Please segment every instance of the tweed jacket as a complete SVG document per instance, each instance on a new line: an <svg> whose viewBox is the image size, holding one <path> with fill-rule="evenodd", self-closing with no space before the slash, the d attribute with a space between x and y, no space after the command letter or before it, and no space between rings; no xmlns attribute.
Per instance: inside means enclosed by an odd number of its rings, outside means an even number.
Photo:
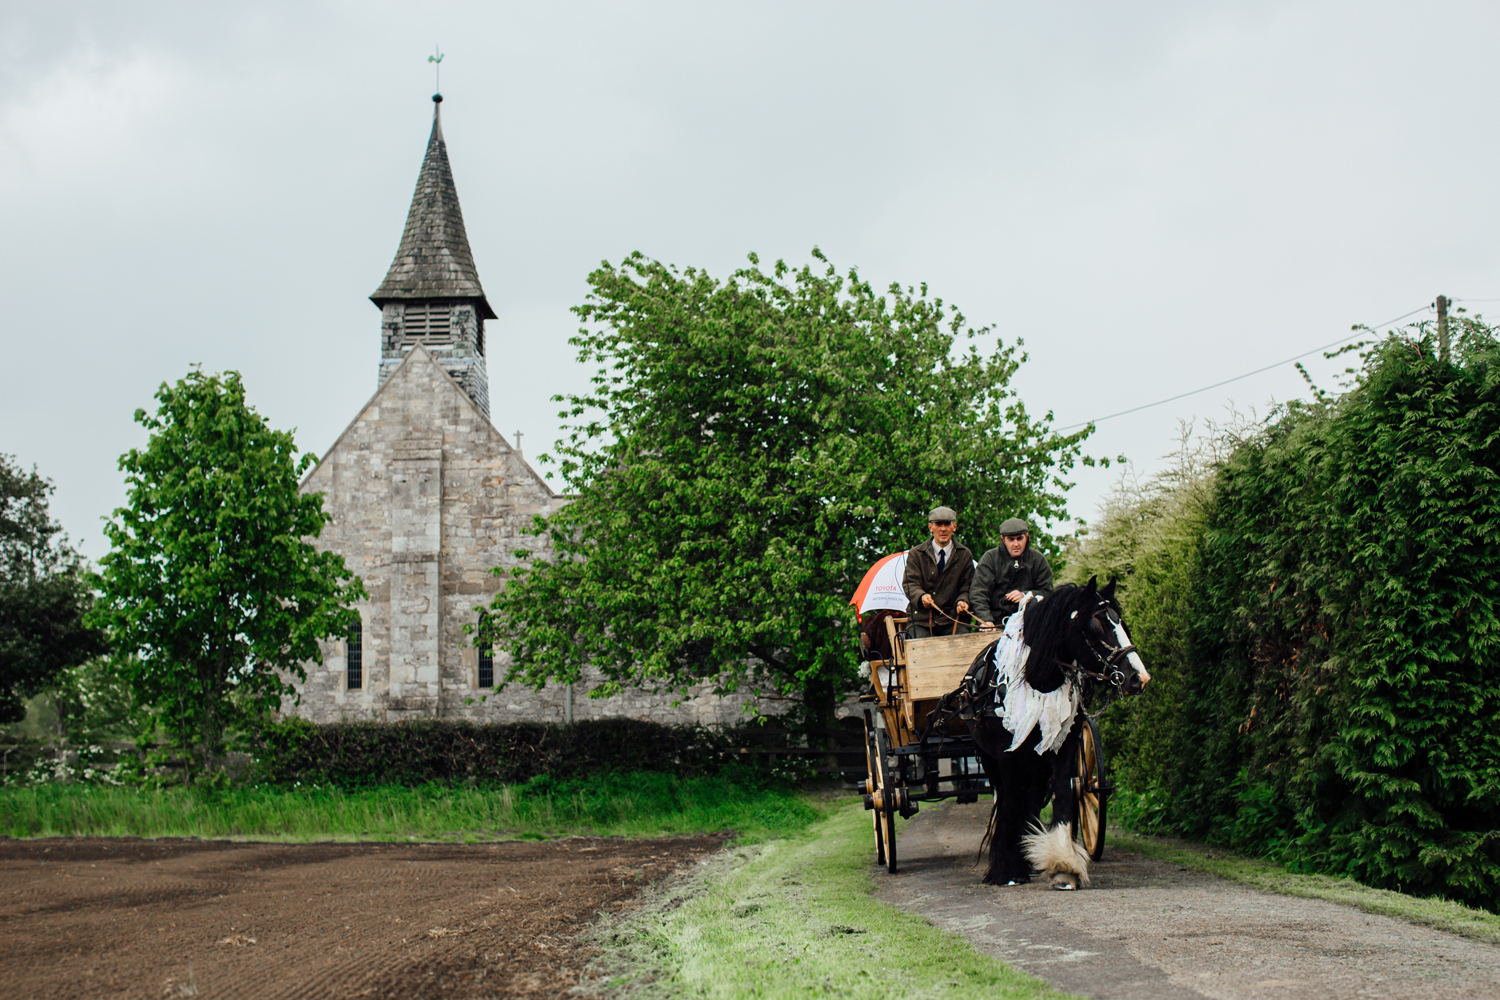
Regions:
<svg viewBox="0 0 1500 1000"><path fill-rule="evenodd" d="M931 594L936 605L949 616L960 618L955 607L960 601L969 602L970 585L974 574L973 552L955 538L942 575L938 574L935 547L931 539L908 550L903 586L908 602L908 617L914 622L926 623L928 610L922 606L921 599L924 594ZM940 623L948 624L945 619L937 618Z"/></svg>
<svg viewBox="0 0 1500 1000"><path fill-rule="evenodd" d="M1006 594L1016 590L1045 594L1054 591L1053 572L1045 557L1033 548L1028 540L1027 547L1019 558L1012 558L1003 545L986 551L973 575L971 605L973 614L981 621L990 621L1000 625L1017 610L1018 604L1005 599Z"/></svg>

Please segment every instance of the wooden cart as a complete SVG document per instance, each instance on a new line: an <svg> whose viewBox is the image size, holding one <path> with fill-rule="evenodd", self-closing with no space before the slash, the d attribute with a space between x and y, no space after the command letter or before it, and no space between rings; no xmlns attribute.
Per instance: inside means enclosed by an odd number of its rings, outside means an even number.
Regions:
<svg viewBox="0 0 1500 1000"><path fill-rule="evenodd" d="M868 660L873 692L866 699L874 704L864 712L868 775L864 785L866 809L873 812L876 863L897 872L895 818L915 815L919 802L954 798L960 803L971 803L992 790L978 763L974 742L962 720L954 719L937 731L929 732L929 717L942 696L956 689L976 656L1000 637L997 631L917 639L904 639L905 618L887 618L885 622L893 658ZM1113 787L1107 775L1095 717L1084 711L1071 784L1076 803L1074 833L1096 862L1103 854L1108 796Z"/></svg>
<svg viewBox="0 0 1500 1000"><path fill-rule="evenodd" d="M939 731L927 732L929 717L942 696L958 687L972 661L985 647L999 639L998 631L916 639L904 639L905 618L887 618L885 622L893 658L869 660L873 705L864 712L868 773L865 785L865 808L873 812L877 863L897 872L895 817L915 815L919 802L953 798L962 803L971 803L990 791L988 781L978 764L973 740L962 720L952 720Z"/></svg>

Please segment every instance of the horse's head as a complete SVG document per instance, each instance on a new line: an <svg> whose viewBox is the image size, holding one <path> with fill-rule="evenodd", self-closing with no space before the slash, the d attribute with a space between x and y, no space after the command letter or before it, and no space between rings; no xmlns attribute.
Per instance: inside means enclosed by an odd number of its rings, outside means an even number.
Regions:
<svg viewBox="0 0 1500 1000"><path fill-rule="evenodd" d="M1112 580L1102 588L1097 587L1097 578L1091 578L1079 597L1079 603L1075 611L1074 652L1080 667L1103 676L1113 685L1127 694L1139 694L1150 680L1150 675L1122 623L1119 604L1115 598L1116 581Z"/></svg>

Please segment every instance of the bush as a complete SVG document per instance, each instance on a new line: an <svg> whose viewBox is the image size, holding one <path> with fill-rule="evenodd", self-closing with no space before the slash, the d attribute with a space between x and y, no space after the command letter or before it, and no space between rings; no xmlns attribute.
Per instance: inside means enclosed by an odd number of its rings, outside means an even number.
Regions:
<svg viewBox="0 0 1500 1000"><path fill-rule="evenodd" d="M1200 436L1187 424L1181 428L1180 444L1163 471L1142 481L1127 471L1106 503L1102 520L1087 533L1085 542L1065 571L1064 578L1080 583L1092 576L1120 581L1117 591L1131 635L1154 679L1145 697L1115 700L1100 718L1102 741L1109 751L1111 771L1122 785L1148 790L1192 750L1183 713L1188 665L1187 621L1196 585L1195 575L1208 511L1213 503L1218 464L1237 439L1232 431L1213 425Z"/></svg>
<svg viewBox="0 0 1500 1000"><path fill-rule="evenodd" d="M1376 887L1439 895L1494 909L1500 896L1500 601L1500 352L1491 329L1463 319L1453 361L1437 359L1431 336L1393 337L1372 349L1352 389L1340 397L1291 406L1217 459L1207 504L1181 503L1166 515L1184 542L1175 550L1185 561L1155 575L1141 568L1173 546L1151 539L1135 545L1122 600L1136 639L1161 684L1133 708L1132 725L1107 728L1143 823L1279 857L1295 867L1347 874ZM1120 539L1151 520L1137 503L1100 533ZM1110 561L1109 547L1097 546L1094 561Z"/></svg>
<svg viewBox="0 0 1500 1000"><path fill-rule="evenodd" d="M395 723L353 722L318 725L294 718L267 726L259 736L255 753L257 777L279 784L316 783L352 787L390 784L415 785L431 782L465 782L491 785L551 780L600 772L665 771L684 777L703 776L730 770L740 783L807 778L805 757L771 766L757 766L764 755L738 753L740 747L795 746L796 733L752 723L731 727L672 725L632 719L589 720L568 725L536 723L477 724L465 721L424 720Z"/></svg>

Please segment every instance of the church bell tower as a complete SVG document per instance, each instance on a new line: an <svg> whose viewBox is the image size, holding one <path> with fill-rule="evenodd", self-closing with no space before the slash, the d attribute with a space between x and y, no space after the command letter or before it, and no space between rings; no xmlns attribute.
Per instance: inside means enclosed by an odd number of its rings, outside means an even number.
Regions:
<svg viewBox="0 0 1500 1000"><path fill-rule="evenodd" d="M414 346L421 343L457 382L485 415L489 415L485 322L496 318L481 286L468 241L440 122L441 94L433 94L434 115L431 133L398 251L382 284L369 298L381 309L381 357L378 384L382 384Z"/></svg>

